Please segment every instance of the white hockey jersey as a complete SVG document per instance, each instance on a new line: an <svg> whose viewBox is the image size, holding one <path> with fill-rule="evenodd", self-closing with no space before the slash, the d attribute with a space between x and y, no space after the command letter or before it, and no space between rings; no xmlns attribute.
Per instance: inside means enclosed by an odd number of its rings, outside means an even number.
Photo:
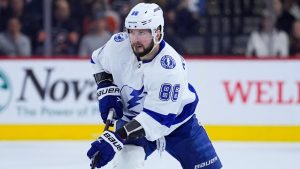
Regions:
<svg viewBox="0 0 300 169"><path fill-rule="evenodd" d="M146 61L140 61L133 53L127 33L117 33L103 46L93 52L91 61L95 71L94 73L105 72L112 74L115 83L121 90L121 95L124 107L123 109L124 115L121 119L128 121L134 118L141 124L145 131L147 140L153 141L170 133L189 119L194 113L198 100L197 94L192 86L188 84L187 77L186 63L182 57L168 44L164 40L160 44L160 48L158 53L152 60Z"/></svg>

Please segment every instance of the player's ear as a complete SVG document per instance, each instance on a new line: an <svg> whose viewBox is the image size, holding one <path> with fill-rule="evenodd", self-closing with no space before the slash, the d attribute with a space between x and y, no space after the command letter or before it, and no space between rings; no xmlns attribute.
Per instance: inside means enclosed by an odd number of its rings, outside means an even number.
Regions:
<svg viewBox="0 0 300 169"><path fill-rule="evenodd" d="M157 41L159 41L162 35L161 34L161 26L160 26L156 29L155 33L156 31L156 37L155 37Z"/></svg>

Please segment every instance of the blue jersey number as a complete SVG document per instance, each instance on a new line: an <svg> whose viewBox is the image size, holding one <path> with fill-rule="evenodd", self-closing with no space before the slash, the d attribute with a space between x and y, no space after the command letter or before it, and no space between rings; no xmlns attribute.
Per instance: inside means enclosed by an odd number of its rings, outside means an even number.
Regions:
<svg viewBox="0 0 300 169"><path fill-rule="evenodd" d="M172 85L168 83L165 83L161 85L161 87L159 95L160 100L166 101L170 99L170 97L173 102L177 101L180 88L180 85L179 84L175 84L173 87Z"/></svg>

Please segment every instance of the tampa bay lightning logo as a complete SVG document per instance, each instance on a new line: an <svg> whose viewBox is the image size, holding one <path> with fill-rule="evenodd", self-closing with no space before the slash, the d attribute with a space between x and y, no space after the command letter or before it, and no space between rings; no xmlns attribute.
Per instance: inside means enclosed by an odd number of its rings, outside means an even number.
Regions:
<svg viewBox="0 0 300 169"><path fill-rule="evenodd" d="M160 61L163 68L168 69L172 69L176 66L176 62L175 61L172 57L168 55L164 55L161 59Z"/></svg>
<svg viewBox="0 0 300 169"><path fill-rule="evenodd" d="M124 85L121 90L122 95L126 93L127 93L128 98L125 98L125 100L129 100L127 102L127 109L133 111L138 111L136 110L135 109L140 106L145 95L144 90L144 86L140 89L137 90L127 85Z"/></svg>
<svg viewBox="0 0 300 169"><path fill-rule="evenodd" d="M114 40L117 42L121 42L125 40L127 38L127 34L123 33L119 33L114 36Z"/></svg>

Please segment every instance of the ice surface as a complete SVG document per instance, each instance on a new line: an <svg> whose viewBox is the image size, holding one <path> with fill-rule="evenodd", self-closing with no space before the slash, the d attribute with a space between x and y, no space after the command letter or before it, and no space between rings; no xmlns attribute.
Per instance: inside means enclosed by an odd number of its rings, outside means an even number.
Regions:
<svg viewBox="0 0 300 169"><path fill-rule="evenodd" d="M89 160L86 156L86 152L90 145L90 141L0 141L0 169L89 169ZM224 169L300 169L300 147L300 143L258 143L236 142L214 142L215 147L224 166ZM167 153L163 153L161 157L160 157L158 152L154 152L146 162L145 169L179 169L181 168L179 163ZM102 169L111 169L111 164L110 164Z"/></svg>

